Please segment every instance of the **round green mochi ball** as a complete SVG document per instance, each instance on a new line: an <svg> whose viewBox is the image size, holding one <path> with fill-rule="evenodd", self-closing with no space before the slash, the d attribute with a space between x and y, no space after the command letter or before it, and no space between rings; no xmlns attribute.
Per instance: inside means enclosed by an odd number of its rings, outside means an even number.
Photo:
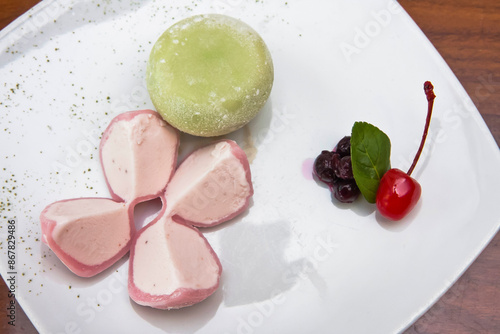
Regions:
<svg viewBox="0 0 500 334"><path fill-rule="evenodd" d="M270 94L274 77L274 71L270 52L259 34L246 24L234 18L217 14L208 14L189 17L175 24L166 30L156 42L151 52L147 68L147 86L152 102L159 113L168 123L182 131L194 135L206 137L222 135L234 131L248 123L262 109Z"/></svg>

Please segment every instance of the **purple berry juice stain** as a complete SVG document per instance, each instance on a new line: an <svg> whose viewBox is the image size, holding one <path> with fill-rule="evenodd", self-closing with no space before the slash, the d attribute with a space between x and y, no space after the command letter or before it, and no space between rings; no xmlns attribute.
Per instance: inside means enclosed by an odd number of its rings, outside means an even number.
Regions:
<svg viewBox="0 0 500 334"><path fill-rule="evenodd" d="M305 179L309 180L313 180L313 168L314 160L316 159L311 158L304 160L304 162L302 164L302 173Z"/></svg>

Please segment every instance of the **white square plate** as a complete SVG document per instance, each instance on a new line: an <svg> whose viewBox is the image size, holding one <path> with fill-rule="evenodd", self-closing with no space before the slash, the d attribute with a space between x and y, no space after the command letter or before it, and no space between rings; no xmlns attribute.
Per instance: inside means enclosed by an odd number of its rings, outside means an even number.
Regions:
<svg viewBox="0 0 500 334"><path fill-rule="evenodd" d="M384 0L247 1L239 0L113 2L109 1L44 1L0 32L0 90L2 166L1 275L6 279L8 219L17 220L16 296L40 333L390 333L402 331L444 293L470 264L499 229L500 154L497 146L472 102L445 62L397 2ZM113 117L123 111L153 107L145 87L145 67L152 44L168 26L190 15L211 12L226 14L244 20L261 34L272 53L275 69L275 81L270 100L254 121L230 136L249 152L255 192L252 205L246 213L220 227L204 231L224 267L220 289L206 301L187 309L163 311L137 306L127 295L127 256L97 277L86 279L74 276L42 242L38 215L47 204L60 199L89 196L109 197L100 167L97 149L101 133ZM437 97L426 148L413 175L424 188L418 207L400 223L388 223L379 217L373 206L360 199L350 206L333 203L328 190L311 179L310 169L313 158L324 149L331 149L342 136L348 135L355 120L368 121L385 131L392 140L392 166L406 170L417 150L423 128L427 104L422 87L425 80L433 82ZM181 156L191 151L191 145L211 142L182 135Z"/></svg>

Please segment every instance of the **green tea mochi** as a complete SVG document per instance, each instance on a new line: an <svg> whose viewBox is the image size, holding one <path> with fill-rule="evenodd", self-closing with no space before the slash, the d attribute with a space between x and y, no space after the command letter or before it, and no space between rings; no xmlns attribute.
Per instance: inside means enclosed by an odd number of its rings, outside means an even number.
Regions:
<svg viewBox="0 0 500 334"><path fill-rule="evenodd" d="M147 68L147 86L152 101L156 109L165 120L173 126L184 132L194 135L207 137L227 134L247 124L262 109L270 94L274 77L273 63L268 49L261 37L248 25L236 19L223 15L210 14L193 16L176 23L163 33L152 49Z"/></svg>

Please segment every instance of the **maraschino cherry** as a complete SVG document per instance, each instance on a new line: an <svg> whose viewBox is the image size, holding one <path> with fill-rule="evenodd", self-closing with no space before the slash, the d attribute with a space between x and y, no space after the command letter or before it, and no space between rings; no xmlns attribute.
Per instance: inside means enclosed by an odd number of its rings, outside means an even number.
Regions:
<svg viewBox="0 0 500 334"><path fill-rule="evenodd" d="M424 84L424 89L428 103L428 109L425 127L420 146L414 159L412 164L407 173L395 168L388 170L383 176L380 182L376 197L376 205L381 215L391 220L399 220L406 216L416 205L421 195L421 186L411 175L415 167L422 152L427 135L430 123L435 95L433 91L433 86L428 80Z"/></svg>

